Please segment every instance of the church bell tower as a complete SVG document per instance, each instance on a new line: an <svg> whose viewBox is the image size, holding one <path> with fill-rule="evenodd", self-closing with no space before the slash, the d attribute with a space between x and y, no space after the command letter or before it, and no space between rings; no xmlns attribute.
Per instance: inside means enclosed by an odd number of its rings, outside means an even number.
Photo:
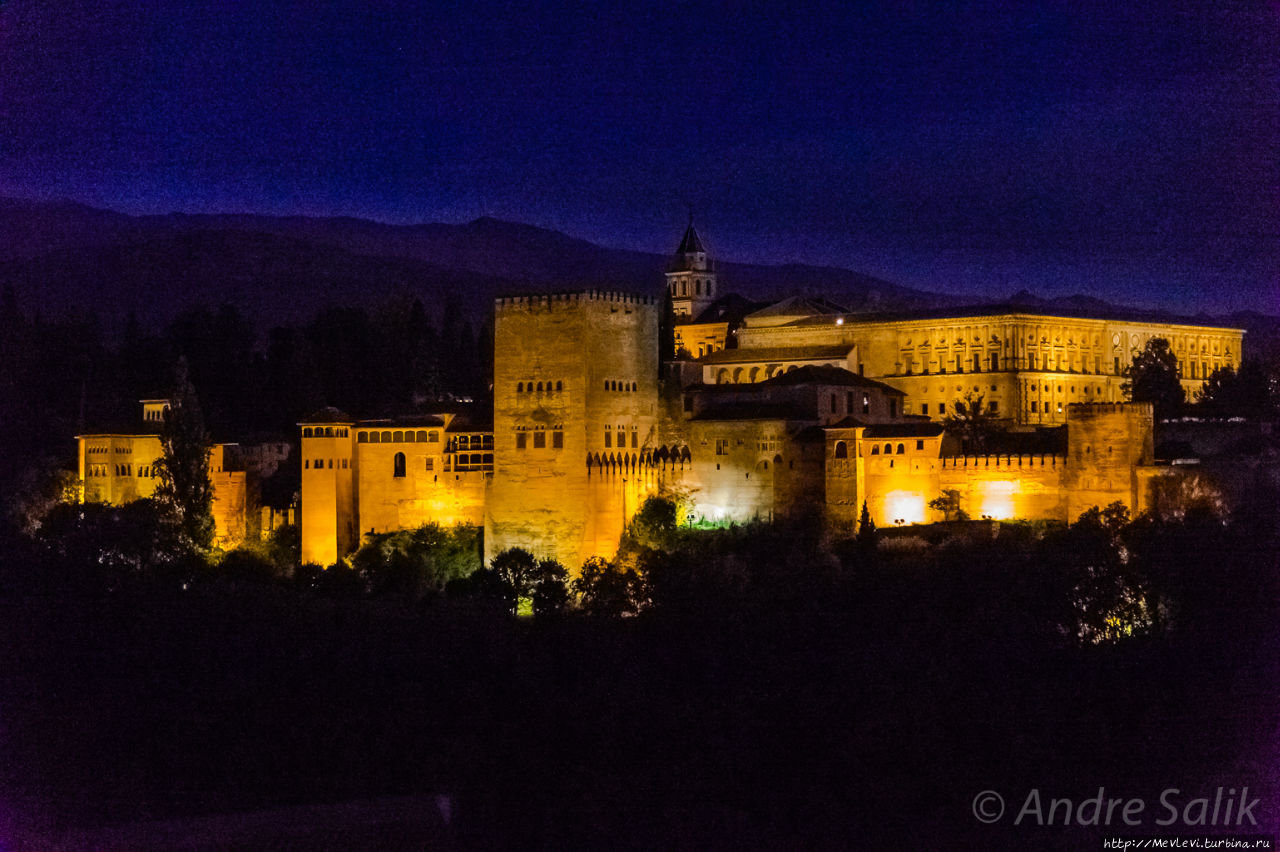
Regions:
<svg viewBox="0 0 1280 852"><path fill-rule="evenodd" d="M667 287L675 316L687 320L693 320L715 300L717 287L716 274L691 218L687 229L665 274Z"/></svg>

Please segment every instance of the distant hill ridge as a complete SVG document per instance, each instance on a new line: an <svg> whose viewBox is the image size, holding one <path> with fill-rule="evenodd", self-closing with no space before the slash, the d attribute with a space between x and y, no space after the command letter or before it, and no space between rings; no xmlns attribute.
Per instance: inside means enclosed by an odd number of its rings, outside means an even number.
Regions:
<svg viewBox="0 0 1280 852"><path fill-rule="evenodd" d="M668 256L602 246L549 229L484 217L462 224L393 225L352 217L269 216L253 214L180 214L133 216L67 201L46 202L0 197L0 285L13 287L21 307L54 316L68 311L96 313L105 325L120 322L131 311L146 323L164 324L184 308L232 302L263 327L306 321L325 305L372 305L397 297L419 297L434 314L447 298L456 298L474 319L486 318L496 295L593 286L659 293ZM791 295L820 295L861 313L956 307L971 301L899 285L847 269L796 264L776 265L740 264L718 259L722 288L759 301ZM1024 291L1000 301L1044 309L1096 313L1123 309L1083 295L1044 300Z"/></svg>

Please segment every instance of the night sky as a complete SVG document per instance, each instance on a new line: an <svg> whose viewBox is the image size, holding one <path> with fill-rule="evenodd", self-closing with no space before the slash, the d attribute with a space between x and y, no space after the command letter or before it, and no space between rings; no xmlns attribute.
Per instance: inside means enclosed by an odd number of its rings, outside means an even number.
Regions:
<svg viewBox="0 0 1280 852"><path fill-rule="evenodd" d="M1183 310L1280 309L1280 4L1179 2L899 3L662 5L449 3L187 2L0 0L0 195L70 199L132 213L239 211L363 216L390 222L466 221L484 214L549 227L611 246L669 252L691 207L712 250L726 260L836 264L939 291L1002 296L1024 287L1046 296L1076 293Z"/></svg>

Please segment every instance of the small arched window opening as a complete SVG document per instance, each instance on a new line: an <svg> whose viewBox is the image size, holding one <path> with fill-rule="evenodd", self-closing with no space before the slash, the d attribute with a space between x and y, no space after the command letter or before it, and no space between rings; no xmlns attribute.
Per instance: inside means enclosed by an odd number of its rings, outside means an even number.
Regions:
<svg viewBox="0 0 1280 852"><path fill-rule="evenodd" d="M542 393L544 389L543 382L538 382L537 385L536 389L538 393Z"/></svg>
<svg viewBox="0 0 1280 852"><path fill-rule="evenodd" d="M522 393L524 389L524 385L523 382L518 382L517 387L517 393Z"/></svg>
<svg viewBox="0 0 1280 852"><path fill-rule="evenodd" d="M562 381L557 381L555 387L556 392L561 392L563 388L563 384Z"/></svg>
<svg viewBox="0 0 1280 852"><path fill-rule="evenodd" d="M847 445L844 441L837 441L835 445L834 457L838 459L848 458Z"/></svg>
<svg viewBox="0 0 1280 852"><path fill-rule="evenodd" d="M312 437L312 429L308 427L303 429L303 437L306 438Z"/></svg>
<svg viewBox="0 0 1280 852"><path fill-rule="evenodd" d="M901 454L905 453L905 448L904 444L899 443L896 448L896 453Z"/></svg>
<svg viewBox="0 0 1280 852"><path fill-rule="evenodd" d="M879 453L879 447L878 445L876 446L872 446L871 450L871 454L874 455L878 455Z"/></svg>
<svg viewBox="0 0 1280 852"><path fill-rule="evenodd" d="M397 452L393 459L393 477L404 477L406 474L406 460L404 452Z"/></svg>
<svg viewBox="0 0 1280 852"><path fill-rule="evenodd" d="M884 454L888 455L892 453L892 444L885 443L883 450Z"/></svg>

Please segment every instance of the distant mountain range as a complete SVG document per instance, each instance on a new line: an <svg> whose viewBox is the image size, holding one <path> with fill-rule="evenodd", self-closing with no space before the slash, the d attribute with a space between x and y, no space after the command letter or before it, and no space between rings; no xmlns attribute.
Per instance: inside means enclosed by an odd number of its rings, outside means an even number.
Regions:
<svg viewBox="0 0 1280 852"><path fill-rule="evenodd" d="M495 296L590 287L660 294L668 256L604 247L548 229L484 217L465 224L390 225L356 218L277 217L243 214L131 216L74 203L0 198L0 286L12 287L23 310L57 316L69 312L97 315L105 328L117 327L130 312L156 328L186 308L232 302L261 327L304 322L325 305L376 305L396 297L417 297L434 313L451 297L476 320L487 316ZM859 313L951 307L971 300L906 287L846 269L795 264L757 265L719 262L721 288L760 301L794 294L821 295ZM1091 313L1124 310L1099 300L1078 296L1045 300L1024 292L1000 301L1047 309ZM1255 314L1239 314L1218 319L1275 334L1276 319Z"/></svg>

